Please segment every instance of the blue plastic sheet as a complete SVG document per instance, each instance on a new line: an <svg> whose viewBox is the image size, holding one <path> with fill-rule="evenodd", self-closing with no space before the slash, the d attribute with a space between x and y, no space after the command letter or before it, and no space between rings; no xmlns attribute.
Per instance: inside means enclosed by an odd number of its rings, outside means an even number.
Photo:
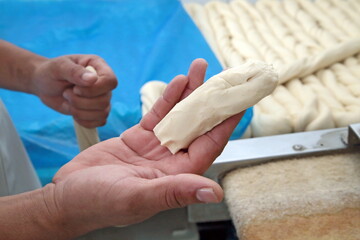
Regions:
<svg viewBox="0 0 360 240"><path fill-rule="evenodd" d="M113 91L112 108L107 125L98 129L102 140L117 136L126 129L138 123L141 117L141 112L139 90L144 83L153 80L160 80L168 82L178 74L186 74L190 63L196 58L205 58L209 63L207 78L221 71L221 66L204 39L181 5L177 0L159 0L77 1L56 1L52 0L32 1L9 0L0 2L0 38L36 53L50 58L67 54L96 54L102 57L113 69L119 81L118 87ZM36 96L4 90L0 90L0 96L6 105L23 141L38 174L43 184L49 182L57 170L64 164L73 158L79 151L77 145L71 117L62 115L44 106ZM250 108L231 138L237 138L241 136L252 117L252 112Z"/></svg>

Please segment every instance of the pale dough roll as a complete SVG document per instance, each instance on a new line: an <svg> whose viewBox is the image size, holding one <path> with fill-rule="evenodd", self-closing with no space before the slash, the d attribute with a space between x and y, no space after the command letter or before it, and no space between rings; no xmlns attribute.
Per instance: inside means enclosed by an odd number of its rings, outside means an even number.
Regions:
<svg viewBox="0 0 360 240"><path fill-rule="evenodd" d="M321 104L320 100L317 95L313 92L311 88L305 85L299 79L295 79L291 81L286 85L289 92L296 98L300 101L302 105L302 109L299 113L294 120L294 126L296 132L301 131L309 131L317 129L330 128L335 126L329 108L322 103Z"/></svg>
<svg viewBox="0 0 360 240"><path fill-rule="evenodd" d="M320 100L320 101L326 105L331 109L331 113L333 117L333 124L329 121L327 122L335 125L332 127L345 127L350 124L355 123L360 121L360 106L345 106L339 102L333 93L320 82L316 75L311 75L302 79L305 85L309 87L313 90Z"/></svg>
<svg viewBox="0 0 360 240"><path fill-rule="evenodd" d="M347 88L352 94L355 98L360 98L360 83L359 78L358 78L352 74L351 70L344 65L339 63L333 64L330 68L334 73L338 81L338 84L340 84Z"/></svg>
<svg viewBox="0 0 360 240"><path fill-rule="evenodd" d="M308 57L300 59L294 60L291 64L285 65L278 69L279 73L280 83L282 84L294 78L300 77L304 77L313 73L319 70L329 66L335 63L343 60L359 52L360 50L360 38L358 38L350 41L339 44L337 46L324 51L315 56Z"/></svg>
<svg viewBox="0 0 360 240"><path fill-rule="evenodd" d="M285 108L270 95L265 98L255 105L253 109L254 113L253 118L251 122L251 126L252 136L255 137L268 136L288 133L293 131L292 123L290 118L287 113Z"/></svg>
<svg viewBox="0 0 360 240"><path fill-rule="evenodd" d="M359 99L352 95L352 94L348 88L347 88L343 85L339 84L338 80L335 75L334 72L329 69L324 69L326 70L321 70L316 73L318 74L316 74L322 83L332 92L339 102L345 106L356 105L360 107L360 104Z"/></svg>
<svg viewBox="0 0 360 240"><path fill-rule="evenodd" d="M143 116L150 111L152 107L158 99L163 93L167 85L165 82L159 81L150 81L143 85L143 86L140 90L141 99L142 105L142 114Z"/></svg>
<svg viewBox="0 0 360 240"><path fill-rule="evenodd" d="M281 42L280 41L271 30L267 25L266 22L265 18L261 16L260 12L254 7L254 5L244 0L237 0L239 1L234 1L231 3L236 3L240 6L247 11L248 15L252 18L255 26L256 26L259 37L261 37L268 46L274 51L282 62L293 60L295 56L287 49L283 47Z"/></svg>
<svg viewBox="0 0 360 240"><path fill-rule="evenodd" d="M359 35L359 28L353 23L351 19L348 18L347 14L342 12L339 8L333 6L329 0L323 1L325 0L317 0L316 2L323 11L328 13L330 16L339 27L338 28L339 29L343 30L349 37L358 37ZM333 24L331 29L329 26L329 30L332 29L336 29L337 28ZM345 27L341 28L343 27L341 26L347 26Z"/></svg>
<svg viewBox="0 0 360 240"><path fill-rule="evenodd" d="M301 26L285 11L283 1L257 1L256 4L257 9L265 16L267 21L268 25L281 41L283 41L285 46L297 56L297 58L302 58L309 55L313 55L320 51L324 48L320 45L309 36L305 34Z"/></svg>
<svg viewBox="0 0 360 240"><path fill-rule="evenodd" d="M224 61L216 43L215 34L210 24L209 23L208 15L206 9L201 5L197 3L186 3L188 4L184 4L185 9L192 18L195 23L196 24L208 43L219 61L222 65L224 68Z"/></svg>
<svg viewBox="0 0 360 240"><path fill-rule="evenodd" d="M315 19L316 19L318 24L327 31L335 38L336 38L341 41L348 40L349 38L343 28L336 26L336 19L332 18L328 13L330 11L323 11L319 7L318 5L319 1L311 1L305 0L307 1L298 0L298 2L302 7L307 12Z"/></svg>
<svg viewBox="0 0 360 240"><path fill-rule="evenodd" d="M358 62L356 58L354 57L356 56L348 58L344 61L344 63L350 72L355 76L356 76L357 79L360 79L360 62Z"/></svg>
<svg viewBox="0 0 360 240"><path fill-rule="evenodd" d="M265 63L257 61L250 61L242 65L224 71L216 75L211 78L186 98L177 104L154 128L154 133L160 141L162 145L167 147L173 154L182 149L187 148L192 141L213 128L228 118L247 109L255 104L274 90L278 82L278 78L272 67Z"/></svg>
<svg viewBox="0 0 360 240"><path fill-rule="evenodd" d="M100 142L100 141L97 129L95 128L87 128L79 124L75 121L74 120L74 125L78 143L80 150L81 151L82 151L93 145ZM91 66L87 66L86 69L94 73L97 73L95 69Z"/></svg>
<svg viewBox="0 0 360 240"><path fill-rule="evenodd" d="M306 34L310 35L313 39L317 41L322 45L327 48L332 47L338 43L337 39L332 35L319 26L318 25L315 19L301 8L297 2L290 0L285 0L284 2L284 6L286 10L304 29L306 33Z"/></svg>

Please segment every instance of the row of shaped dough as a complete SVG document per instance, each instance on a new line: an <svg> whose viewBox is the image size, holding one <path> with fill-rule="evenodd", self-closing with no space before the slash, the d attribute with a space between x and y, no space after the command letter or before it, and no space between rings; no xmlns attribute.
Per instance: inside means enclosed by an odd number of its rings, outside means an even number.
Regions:
<svg viewBox="0 0 360 240"><path fill-rule="evenodd" d="M272 63L279 73L281 85L268 97L254 107L254 118L249 129L246 133L246 137L271 135L299 131L304 131L335 127L341 127L360 121L360 45L360 1L290 0L260 0L254 5L242 0L235 0L228 4L223 2L210 2L205 5L193 4L186 4L186 8L200 29L224 67L230 67L239 65L248 59L257 59Z"/></svg>
<svg viewBox="0 0 360 240"><path fill-rule="evenodd" d="M236 0L228 4L216 1L210 2L204 6L197 4L187 4L186 7L225 67L237 66L250 58L271 62L280 70L284 66L297 59L307 58L327 51L342 43L350 42L360 37L360 20L355 8L337 8L337 5L349 5L349 1L333 1L337 4L331 5L329 1L325 1L293 0L280 1L276 0L262 0L253 5L243 0ZM359 46L353 44L348 56L352 55L359 50ZM323 5L330 5L329 9L335 9L329 12ZM340 11L346 9L353 14ZM355 0L354 5L358 4ZM329 15L324 14L328 11Z"/></svg>

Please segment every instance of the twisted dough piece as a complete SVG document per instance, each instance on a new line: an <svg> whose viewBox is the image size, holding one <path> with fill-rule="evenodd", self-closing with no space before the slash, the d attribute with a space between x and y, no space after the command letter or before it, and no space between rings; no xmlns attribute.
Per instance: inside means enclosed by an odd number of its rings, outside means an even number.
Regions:
<svg viewBox="0 0 360 240"><path fill-rule="evenodd" d="M234 1L230 3L230 4L237 17L237 21L239 22L243 29L248 42L256 49L258 50L260 57L256 59L272 63L275 67L282 64L282 60L278 55L264 40L258 30L254 19L247 13L246 9L244 9L242 5L247 3L240 1ZM259 16L256 21L260 21ZM239 49L240 52L243 49Z"/></svg>
<svg viewBox="0 0 360 240"><path fill-rule="evenodd" d="M258 61L250 61L242 65L222 72L214 76L207 81L174 107L154 128L154 133L160 141L162 145L167 147L173 154L182 149L187 148L192 141L208 131L228 118L247 109L255 104L274 90L277 85L277 75L271 66ZM191 118L191 123L188 122Z"/></svg>
<svg viewBox="0 0 360 240"><path fill-rule="evenodd" d="M293 131L292 123L291 120L287 114L286 109L280 104L276 101L272 95L270 95L263 99L257 104L253 108L254 113L253 118L251 122L251 131L253 137L268 136L288 133Z"/></svg>
<svg viewBox="0 0 360 240"><path fill-rule="evenodd" d="M345 15L347 15L351 22L357 26L359 29L360 27L360 17L359 12L357 12L355 8L354 10L348 1L330 0L332 4L343 11Z"/></svg>
<svg viewBox="0 0 360 240"><path fill-rule="evenodd" d="M80 125L75 121L74 120L74 125L80 151L82 151L95 144L100 142L99 136L96 128L87 128ZM96 73L96 71L93 67L89 66L87 66L86 69L92 72Z"/></svg>
<svg viewBox="0 0 360 240"><path fill-rule="evenodd" d="M328 8L326 11L322 11L325 10L318 4L319 2L305 0L296 0L299 4L312 18L316 20L319 26L328 32L336 39L339 41L344 41L349 39L349 36L346 31L342 28L341 29L342 23L341 24L337 26L336 19L334 19L334 16L330 16L329 13Z"/></svg>
<svg viewBox="0 0 360 240"><path fill-rule="evenodd" d="M337 7L335 7L329 0L323 1L325 0L317 0L316 3L323 11L328 13L331 17L333 20L335 24L332 24L332 26L329 24L328 30L331 31L331 29L342 29L345 34L343 35L347 35L350 38L359 37L360 33L360 30L358 26L356 26L355 22L354 24L350 18ZM341 28L341 26L346 26L345 28ZM335 26L337 25L338 27Z"/></svg>
<svg viewBox="0 0 360 240"><path fill-rule="evenodd" d="M335 75L333 71L330 70L332 69L323 69L325 70L321 70L316 74L320 80L326 87L326 88L330 90L339 102L345 106L356 105L360 107L360 103L359 99L355 97L351 94L350 90L343 85L339 84L338 80Z"/></svg>
<svg viewBox="0 0 360 240"><path fill-rule="evenodd" d="M299 114L295 120L296 131L309 131L321 129L331 128L335 126L329 107L324 104L318 97L311 88L305 85L299 79L295 79L286 84L287 89L302 103L302 110Z"/></svg>
<svg viewBox="0 0 360 240"><path fill-rule="evenodd" d="M259 37L263 39L263 44L265 44L271 48L277 56L277 57L271 61L274 62L278 59L278 61L282 63L293 60L295 58L294 54L284 47L280 39L279 40L268 25L265 19L255 7L251 4L244 0L238 0L233 2L229 4L234 6L233 10L238 8L235 6L237 6L245 10L248 15L253 19L253 23L256 28Z"/></svg>
<svg viewBox="0 0 360 240"><path fill-rule="evenodd" d="M224 61L224 65L228 67L237 65L243 62L243 60L237 50L232 44L231 35L225 24L226 24L223 16L217 12L217 5L222 3L212 2L204 6L207 12L209 17L209 23L212 27L216 33L215 37L218 49L219 49L219 53Z"/></svg>
<svg viewBox="0 0 360 240"><path fill-rule="evenodd" d="M352 56L360 51L360 38L341 43L334 47L324 51L316 56L312 56L296 60L294 60L291 64L285 65L279 69L277 69L279 73L279 80L281 84L282 84L290 80L290 79L304 77L313 73L319 70L329 66L335 63L343 60L348 57Z"/></svg>
<svg viewBox="0 0 360 240"><path fill-rule="evenodd" d="M272 31L288 50L294 54L297 58L301 58L306 56L313 55L323 49L321 45L320 45L306 34L304 34L303 30L299 24L292 18L284 10L283 4L279 1L275 0L276 1L257 1L256 6L257 10L263 15L267 22L269 27ZM295 57L291 59L291 61L296 58Z"/></svg>
<svg viewBox="0 0 360 240"><path fill-rule="evenodd" d="M355 56L353 57L347 58L344 62L345 65L348 70L359 80L360 78L360 60L359 63Z"/></svg>
<svg viewBox="0 0 360 240"><path fill-rule="evenodd" d="M296 19L299 24L304 28L305 32L311 36L315 40L319 42L319 43L327 48L332 47L338 43L338 40L332 35L319 26L314 18L302 9L298 3L292 0L284 0L284 6L289 15Z"/></svg>
<svg viewBox="0 0 360 240"><path fill-rule="evenodd" d="M317 75L310 75L302 80L306 86L310 87L315 93L319 97L320 101L327 105L331 110L332 117L336 127L345 127L350 124L355 123L360 121L360 110L357 106L351 105L348 106L341 103L330 89L321 82Z"/></svg>
<svg viewBox="0 0 360 240"><path fill-rule="evenodd" d="M188 13L192 18L204 36L206 40L209 44L211 48L223 67L225 66L225 62L216 43L215 36L213 29L209 23L209 19L208 14L206 10L202 5L195 3L189 3L184 5L184 6Z"/></svg>
<svg viewBox="0 0 360 240"><path fill-rule="evenodd" d="M360 97L360 79L354 75L352 73L351 69L343 64L339 63L337 63L333 65L329 68L334 72L336 78L339 85L343 85L341 87L346 89L350 92L353 97L359 99ZM360 65L357 65L357 69L359 69ZM359 103L360 105L360 100Z"/></svg>

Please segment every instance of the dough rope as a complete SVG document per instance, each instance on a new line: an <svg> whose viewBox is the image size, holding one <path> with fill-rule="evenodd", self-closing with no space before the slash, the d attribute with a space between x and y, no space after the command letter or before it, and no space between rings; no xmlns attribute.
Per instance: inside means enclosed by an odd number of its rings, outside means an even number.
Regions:
<svg viewBox="0 0 360 240"><path fill-rule="evenodd" d="M329 10L327 7L324 12L324 9L321 3L320 5L318 0L317 2L316 0L315 4L308 1L298 0L297 1L302 8L311 15L313 19L317 21L317 22L324 30L329 32L333 37L339 41L349 40L349 37L347 33L344 29L337 27L339 26L334 18L335 17L340 17L338 16L333 16L329 15Z"/></svg>
<svg viewBox="0 0 360 240"><path fill-rule="evenodd" d="M295 54L296 58L299 58L311 55L320 50L321 50L321 46L317 42L313 40L307 35L303 33L303 29L290 17L284 9L280 1L258 1L256 4L257 9L264 15L269 26L277 37L282 41L284 46L288 49Z"/></svg>
<svg viewBox="0 0 360 240"><path fill-rule="evenodd" d="M75 121L74 120L74 125L78 143L80 150L81 151L82 151L95 144L99 142L100 142L99 136L96 128L87 128L80 125ZM93 67L89 66L87 66L86 69L92 72L96 73L96 71Z"/></svg>
<svg viewBox="0 0 360 240"><path fill-rule="evenodd" d="M222 65L225 66L224 64L224 60L218 48L217 44L215 40L215 33L213 32L213 28L208 24L209 20L208 14L206 10L202 5L195 3L190 3L185 5L185 9L186 9L190 16L192 16L194 21L201 31L205 38L208 42L214 53Z"/></svg>
<svg viewBox="0 0 360 240"><path fill-rule="evenodd" d="M338 27L334 27L334 25L328 24L327 26L327 30L331 31L335 29L340 29L344 32L343 33L342 35L337 35L340 37L342 36L355 37L359 36L359 31L360 31L359 27L357 27L347 15L347 14L343 12L340 8L335 7L331 2L332 1L317 0L315 5L318 5L323 11L328 13L331 18L336 26L337 25ZM345 28L341 28L341 26L346 26Z"/></svg>
<svg viewBox="0 0 360 240"><path fill-rule="evenodd" d="M142 107L142 116L143 116L149 112L155 103L163 93L167 85L165 82L159 81L150 81L143 85L141 89L140 90L141 99Z"/></svg>

